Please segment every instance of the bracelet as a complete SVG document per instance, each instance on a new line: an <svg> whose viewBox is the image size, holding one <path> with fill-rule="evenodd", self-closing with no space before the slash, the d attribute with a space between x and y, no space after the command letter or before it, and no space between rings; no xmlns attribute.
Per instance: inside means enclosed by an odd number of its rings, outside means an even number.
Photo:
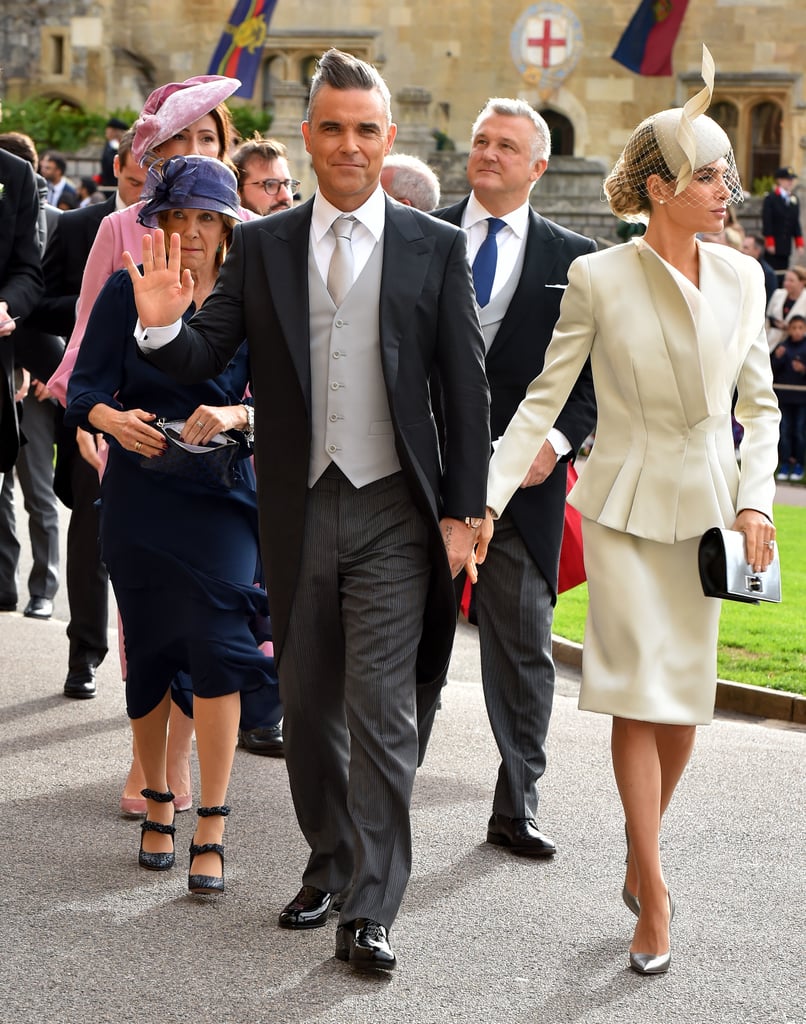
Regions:
<svg viewBox="0 0 806 1024"><path fill-rule="evenodd" d="M254 406L243 403L247 418L247 425L242 431L245 439L249 445L254 445L254 441L255 437L254 430L255 415Z"/></svg>

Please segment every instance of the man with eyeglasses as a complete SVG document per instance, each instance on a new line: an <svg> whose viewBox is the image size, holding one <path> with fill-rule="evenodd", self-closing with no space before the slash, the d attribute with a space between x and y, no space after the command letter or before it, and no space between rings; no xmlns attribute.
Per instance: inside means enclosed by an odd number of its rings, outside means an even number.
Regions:
<svg viewBox="0 0 806 1024"><path fill-rule="evenodd" d="M242 143L231 157L238 171L239 192L243 206L261 216L266 216L293 206L294 194L300 182L290 177L286 148L283 143L272 139L265 139L256 134L253 138Z"/></svg>

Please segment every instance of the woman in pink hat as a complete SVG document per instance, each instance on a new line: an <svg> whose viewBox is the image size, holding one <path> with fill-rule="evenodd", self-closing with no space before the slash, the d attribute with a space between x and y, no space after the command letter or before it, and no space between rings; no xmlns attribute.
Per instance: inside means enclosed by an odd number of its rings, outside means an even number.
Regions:
<svg viewBox="0 0 806 1024"><path fill-rule="evenodd" d="M230 113L224 101L240 87L240 80L219 76L196 76L179 83L167 83L149 95L135 124L132 154L141 166L176 156L201 155L225 161L233 131ZM108 278L122 267L122 252L140 250L146 229L138 220L143 202L118 210L103 219L85 267L76 313L76 323L61 363L49 382L51 393L66 406L68 384L93 306ZM168 751L168 784L176 795L175 806L182 811L189 809L192 803L189 761L193 734L193 722L174 706L172 712ZM125 815L142 816L146 809L145 801L139 794L145 784L136 749L120 802L121 809ZM79 430L76 435L83 457L102 473L105 455L90 434ZM120 652L123 676L127 672L121 635ZM253 214L240 208L241 219L251 219Z"/></svg>

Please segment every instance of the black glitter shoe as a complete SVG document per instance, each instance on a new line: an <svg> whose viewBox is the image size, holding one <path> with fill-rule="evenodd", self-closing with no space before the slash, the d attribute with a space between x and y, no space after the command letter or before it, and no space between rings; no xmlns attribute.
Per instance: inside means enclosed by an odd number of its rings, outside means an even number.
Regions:
<svg viewBox="0 0 806 1024"><path fill-rule="evenodd" d="M175 827L173 823L169 825L151 821L147 818L141 824L141 839L138 860L141 867L155 871L166 871L173 867L175 862L175 852L148 852L143 849L143 839L146 832L151 831L169 835L173 838L175 834ZM169 791L164 793L149 789L144 789L140 792L146 799L161 803L167 803L173 801L175 795Z"/></svg>
<svg viewBox="0 0 806 1024"><path fill-rule="evenodd" d="M216 894L224 892L224 849L222 844L214 843L197 844L191 841L190 848L190 868L195 857L205 853L214 852L218 854L221 860L221 876L214 876L189 873L188 878L188 891L194 894ZM230 813L230 807L225 805L210 807L197 807L197 814L201 817L217 816L227 817Z"/></svg>

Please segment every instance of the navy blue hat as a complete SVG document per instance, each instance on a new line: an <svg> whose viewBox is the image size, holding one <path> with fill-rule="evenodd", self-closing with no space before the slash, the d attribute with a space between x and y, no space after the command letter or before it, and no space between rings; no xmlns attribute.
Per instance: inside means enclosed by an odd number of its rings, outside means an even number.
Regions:
<svg viewBox="0 0 806 1024"><path fill-rule="evenodd" d="M219 159L203 156L176 156L166 161L153 164L149 170L142 196L146 201L137 218L140 223L149 228L158 227L157 215L163 211L187 208L217 212L241 221L240 203L235 175Z"/></svg>
<svg viewBox="0 0 806 1024"><path fill-rule="evenodd" d="M798 176L793 167L789 166L777 168L775 175L775 179L788 178L797 178Z"/></svg>

